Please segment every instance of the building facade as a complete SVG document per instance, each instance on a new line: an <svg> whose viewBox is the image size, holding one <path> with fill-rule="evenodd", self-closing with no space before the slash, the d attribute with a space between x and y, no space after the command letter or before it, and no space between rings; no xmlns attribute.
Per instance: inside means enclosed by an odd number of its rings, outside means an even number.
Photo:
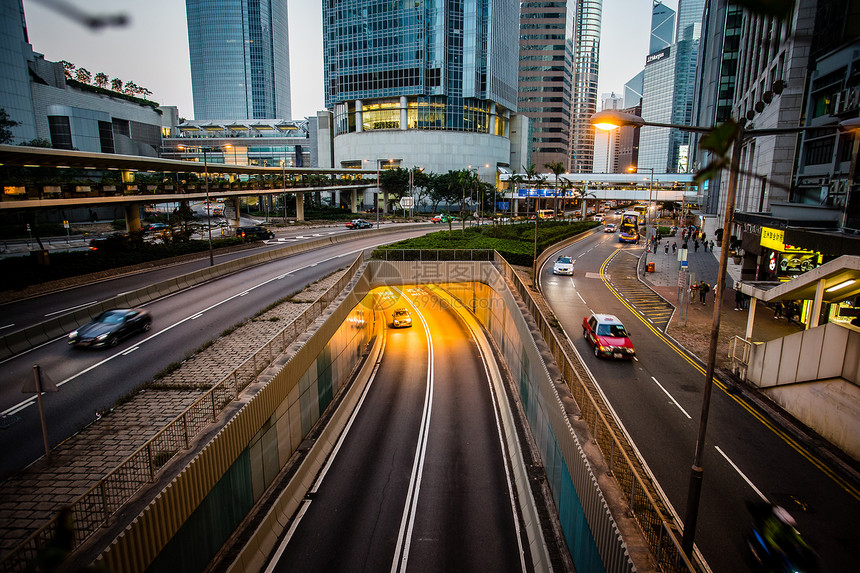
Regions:
<svg viewBox="0 0 860 573"><path fill-rule="evenodd" d="M518 112L530 118L533 132L531 147L532 161L540 172L548 171L545 164L560 162L564 164L566 170L570 170L571 104L574 11L570 2L521 2L520 23L518 101ZM516 171L522 166L514 165Z"/></svg>
<svg viewBox="0 0 860 573"><path fill-rule="evenodd" d="M274 119L291 117L287 2L268 0L185 0L190 54L194 115L197 120Z"/></svg>
<svg viewBox="0 0 860 573"><path fill-rule="evenodd" d="M10 119L20 124L12 128L13 144L48 141L54 148L72 150L133 155L156 156L160 147L162 128L162 110L153 102L66 78L63 64L46 60L42 55L34 51L28 40L23 4L19 1L4 2L0 11L0 48L0 63L4 71L4 81L0 83L0 108L5 109Z"/></svg>
<svg viewBox="0 0 860 573"><path fill-rule="evenodd" d="M642 109L645 121L689 125L692 118L695 82L704 0L679 0L674 41L671 45L649 55L646 59ZM642 129L640 140L640 166L670 173L690 171L689 151L691 134L679 130L647 127ZM652 14L652 31L664 18L664 6L656 2Z"/></svg>
<svg viewBox="0 0 860 573"><path fill-rule="evenodd" d="M407 3L378 0L323 0L324 93L326 107L331 111L335 166L372 168L381 166L422 167L432 172L474 168L483 180L495 182L498 167L510 167L510 123L517 106L517 42L512 42L519 30L519 2L479 0L448 2L441 0Z"/></svg>
<svg viewBox="0 0 860 573"><path fill-rule="evenodd" d="M571 149L570 172L575 173L590 173L593 169L594 128L590 122L590 117L597 111L599 58L599 49L601 26L602 0L578 0L576 5L573 46L573 83L571 93Z"/></svg>

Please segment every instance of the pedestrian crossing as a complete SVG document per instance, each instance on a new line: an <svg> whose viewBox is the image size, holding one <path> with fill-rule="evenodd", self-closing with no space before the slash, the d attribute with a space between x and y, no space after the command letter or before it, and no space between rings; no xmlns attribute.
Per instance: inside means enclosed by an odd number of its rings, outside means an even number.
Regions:
<svg viewBox="0 0 860 573"><path fill-rule="evenodd" d="M604 269L604 276L611 287L637 312L646 320L660 330L665 331L673 315L675 308L638 279L637 272L638 258L630 256L618 256L619 250L615 253Z"/></svg>

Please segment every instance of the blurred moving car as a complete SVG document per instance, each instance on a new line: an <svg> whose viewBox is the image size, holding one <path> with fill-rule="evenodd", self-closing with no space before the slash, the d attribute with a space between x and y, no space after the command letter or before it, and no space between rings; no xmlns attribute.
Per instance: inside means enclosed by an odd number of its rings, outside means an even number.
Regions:
<svg viewBox="0 0 860 573"><path fill-rule="evenodd" d="M236 236L253 240L263 239L261 240L269 239L273 239L275 235L272 231L261 226L249 226L247 227L237 227L236 232Z"/></svg>
<svg viewBox="0 0 860 573"><path fill-rule="evenodd" d="M392 325L394 328L407 327L412 327L412 322L411 313L406 309L404 308L394 309L393 316Z"/></svg>
<svg viewBox="0 0 860 573"><path fill-rule="evenodd" d="M154 233L163 231L168 229L168 225L164 223L156 223L158 222L149 224L144 228L145 232L150 233Z"/></svg>
<svg viewBox="0 0 860 573"><path fill-rule="evenodd" d="M353 229L372 228L373 224L363 219L354 219L346 224L347 228Z"/></svg>
<svg viewBox="0 0 860 573"><path fill-rule="evenodd" d="M620 358L632 359L635 355L635 349L624 326L618 318L613 315L603 314L593 314L583 319L583 336L594 348L595 357Z"/></svg>
<svg viewBox="0 0 860 573"><path fill-rule="evenodd" d="M615 224L611 223L605 225L604 230L605 233L612 233L616 232L617 228Z"/></svg>
<svg viewBox="0 0 860 573"><path fill-rule="evenodd" d="M143 309L135 308L133 309L114 309L103 312L92 321L71 332L68 336L68 344L78 347L91 347L116 346L120 340L138 332L150 331L152 319L150 313Z"/></svg>
<svg viewBox="0 0 860 573"><path fill-rule="evenodd" d="M455 221L457 217L451 215L443 214L438 214L431 218L431 222L436 223L444 223L449 221Z"/></svg>
<svg viewBox="0 0 860 573"><path fill-rule="evenodd" d="M564 255L560 255L557 259L553 265L553 274L566 275L573 276L574 272L574 265L571 257Z"/></svg>

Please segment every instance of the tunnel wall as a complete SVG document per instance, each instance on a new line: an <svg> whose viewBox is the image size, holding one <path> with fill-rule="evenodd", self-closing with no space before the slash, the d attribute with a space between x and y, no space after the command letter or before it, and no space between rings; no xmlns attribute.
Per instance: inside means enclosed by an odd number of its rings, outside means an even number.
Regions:
<svg viewBox="0 0 860 573"><path fill-rule="evenodd" d="M374 287L416 284L443 284L475 314L502 351L509 370L514 374L517 390L543 461L566 541L578 571L632 571L632 562L565 413L553 381L561 377L520 299L514 295L496 265L490 262L401 262L371 261L327 311L263 376L271 376L265 384L99 557L100 563L115 571L201 571L302 444L311 428L357 365L373 330L370 293ZM260 571L298 502L311 484L335 438L325 434L317 439L309 455L311 468L301 469L285 491L286 501L278 500L229 571ZM333 416L334 436L355 403L349 399Z"/></svg>

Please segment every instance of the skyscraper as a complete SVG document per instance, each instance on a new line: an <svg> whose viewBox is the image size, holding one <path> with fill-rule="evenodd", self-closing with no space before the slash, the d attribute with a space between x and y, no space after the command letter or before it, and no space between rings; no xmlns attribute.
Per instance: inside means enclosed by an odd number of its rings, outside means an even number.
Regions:
<svg viewBox="0 0 860 573"><path fill-rule="evenodd" d="M532 125L532 161L539 171L547 171L545 164L560 162L569 170L570 159L572 64L573 49L572 44L575 13L568 2L521 2L520 23L519 61L518 112L529 117Z"/></svg>
<svg viewBox="0 0 860 573"><path fill-rule="evenodd" d="M677 25L674 44L647 55L643 90L642 117L648 122L686 124L691 123L698 48L701 35L701 24L705 0L680 0L676 17ZM646 126L642 128L640 136L639 163L640 168L652 168L661 172L686 172L690 169L688 155L690 133ZM652 16L652 31L658 27L654 21L662 22L665 18L663 5L656 2Z"/></svg>
<svg viewBox="0 0 860 573"><path fill-rule="evenodd" d="M663 4L658 0L655 0L652 11L651 30L649 48L649 53L653 53L659 51L673 43L674 39L676 11Z"/></svg>
<svg viewBox="0 0 860 573"><path fill-rule="evenodd" d="M289 51L286 0L186 0L194 111L195 120L250 119L289 119L291 115L290 100Z"/></svg>
<svg viewBox="0 0 860 573"><path fill-rule="evenodd" d="M394 2L387 0L323 0L324 91L326 107L333 112L334 166L375 167L384 161L386 166L420 166L435 172L473 167L483 179L495 181L496 168L509 163L510 151L509 129L511 117L517 106L517 43L519 2L497 0Z"/></svg>
<svg viewBox="0 0 860 573"><path fill-rule="evenodd" d="M573 83L571 92L572 104L571 131L571 173L587 173L592 171L593 163L594 128L590 122L590 118L597 110L597 96L602 0L579 0L576 4L573 45Z"/></svg>

